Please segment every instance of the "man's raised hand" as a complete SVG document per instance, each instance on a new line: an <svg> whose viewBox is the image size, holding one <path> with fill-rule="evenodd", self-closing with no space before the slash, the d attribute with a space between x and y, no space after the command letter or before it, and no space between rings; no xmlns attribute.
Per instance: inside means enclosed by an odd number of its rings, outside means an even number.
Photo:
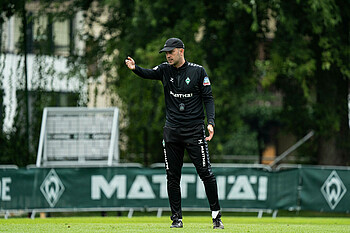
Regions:
<svg viewBox="0 0 350 233"><path fill-rule="evenodd" d="M126 60L125 58L125 63L129 69L134 70L135 68L135 62L129 55Z"/></svg>

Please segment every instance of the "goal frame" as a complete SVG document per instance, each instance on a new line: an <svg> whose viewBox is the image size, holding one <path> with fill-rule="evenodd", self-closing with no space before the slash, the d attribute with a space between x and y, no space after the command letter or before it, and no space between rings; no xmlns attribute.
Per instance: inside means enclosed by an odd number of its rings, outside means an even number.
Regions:
<svg viewBox="0 0 350 233"><path fill-rule="evenodd" d="M41 127L38 150L37 154L36 167L53 167L62 166L66 167L73 166L110 166L119 164L119 147L118 143L119 139L119 128L118 124L119 116L119 110L117 107L109 108L98 108L76 107L45 107L43 113ZM78 161L65 160L59 161L48 161L46 152L47 142L47 123L51 113L61 115L69 114L78 116L89 113L108 113L113 114L112 126L110 132L110 140L109 144L107 160L98 160L88 161L90 160Z"/></svg>

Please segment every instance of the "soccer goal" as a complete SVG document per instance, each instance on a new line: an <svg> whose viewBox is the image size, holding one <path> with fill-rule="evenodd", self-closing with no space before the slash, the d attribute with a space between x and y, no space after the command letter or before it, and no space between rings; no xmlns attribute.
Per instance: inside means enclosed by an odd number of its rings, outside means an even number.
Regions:
<svg viewBox="0 0 350 233"><path fill-rule="evenodd" d="M111 166L119 163L119 148L118 144L119 138L118 115L119 111L118 108L92 108L70 107L49 107L44 109L43 113L36 165L37 167L60 166Z"/></svg>

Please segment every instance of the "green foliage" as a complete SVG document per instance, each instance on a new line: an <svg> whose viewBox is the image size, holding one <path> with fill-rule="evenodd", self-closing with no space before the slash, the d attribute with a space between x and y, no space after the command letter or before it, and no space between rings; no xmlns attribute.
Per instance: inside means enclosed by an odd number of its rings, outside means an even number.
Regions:
<svg viewBox="0 0 350 233"><path fill-rule="evenodd" d="M275 83L284 94L283 102L284 106L281 119L289 130L296 135L302 136L306 130L315 129L318 140L313 141L318 149L305 152L311 156L319 156L319 163L336 164L344 164L349 163L348 155L350 150L349 146L343 146L350 140L348 111L349 79L349 42L348 38L349 32L349 1L323 0L321 1L279 1L279 7L275 9L278 16L277 27L271 53L270 67L266 68L270 73L270 80ZM337 148L331 157L322 147ZM333 137L336 144L331 143Z"/></svg>
<svg viewBox="0 0 350 233"><path fill-rule="evenodd" d="M155 2L145 1L106 1L100 4L101 9L105 6L112 17L100 25L103 29L99 37L94 38L97 53L88 53L87 58L92 54L101 54L97 51L101 51L109 57L105 59L97 55L100 67L108 76L109 86L121 99L120 107L124 113L122 118L121 137L127 145L127 151L122 152L122 157L125 161L142 162L146 164L163 161L162 146L162 129L165 119L165 112L163 88L161 82L145 80L138 77L125 67L124 61L127 56L132 56L138 65L147 68L152 68L166 60L163 54L157 54L168 37L181 37L185 42L187 59L193 62L202 63L203 51L194 36L201 25L200 17L203 5L198 1L192 2L173 2L172 7L168 7L169 1L159 1ZM107 34L111 38L107 40L104 38ZM94 20L90 17L87 21ZM182 6L186 3L186 9ZM93 14L95 18L99 14Z"/></svg>
<svg viewBox="0 0 350 233"><path fill-rule="evenodd" d="M226 155L257 155L259 154L257 137L257 132L252 131L245 125L241 126L243 127L238 128L238 130L232 134L231 135L232 139L231 137L223 146L222 153Z"/></svg>
<svg viewBox="0 0 350 233"><path fill-rule="evenodd" d="M2 0L0 4L0 25L3 23L9 18L15 14L21 11L25 2L25 0Z"/></svg>
<svg viewBox="0 0 350 233"><path fill-rule="evenodd" d="M4 130L3 121L6 116L3 104L3 97L2 93L3 89L3 77L1 74L0 96L0 104L1 108L0 121L1 130L0 135L0 164L14 164L20 166L24 166L35 163L41 126L41 120L44 107L57 106L61 105L68 106L77 106L79 103L79 94L63 93L44 90L49 87L54 90L54 85L49 78L55 77L59 78L62 74L55 69L53 61L50 63L45 55L49 55L54 56L53 50L50 50L50 41L45 36L48 32L48 28L38 28L37 34L39 39L36 40L35 49L36 53L32 69L34 73L32 81L29 85L32 87L28 94L29 100L28 104L29 112L26 111L27 103L27 99L25 91L25 79L23 67L24 57L24 32L23 23L19 29L20 33L19 39L19 43L16 45L19 51L17 55L21 57L17 65L16 73L9 76L10 89L14 89L13 84L16 88L16 99L10 98L10 103L8 107L13 108L16 106L12 128ZM24 22L23 17L27 17L27 23L31 20L38 20L38 15L30 14L23 9L25 1L7 1L6 7L1 9L0 14L7 10L11 13L6 13L4 18L0 18L3 20L16 14L22 18L22 23ZM62 15L53 14L44 10L38 9L38 14L43 12L50 15L50 20L55 21L62 20ZM73 68L69 75L76 76ZM62 96L65 95L65 101L61 104ZM4 64L0 64L1 72L4 68ZM29 126L26 121L27 113L29 120ZM43 8L48 5L42 3ZM0 62L4 63L5 59ZM81 72L80 69L77 73Z"/></svg>
<svg viewBox="0 0 350 233"><path fill-rule="evenodd" d="M177 1L172 2L161 0L154 2L140 0L131 2L114 0L101 2L98 9L92 10L93 14L87 16L87 22L94 22L104 12L100 9L107 9L111 16L107 21L99 22L102 27L102 31L98 37L87 36L94 41L90 48L92 52L88 51L86 57L98 57L99 68L109 76L109 88L121 98L120 106L124 113L121 121L125 123L121 131L127 150L122 153L123 160L142 161L146 164L163 161L163 157L161 145L162 133L165 117L163 90L160 82L144 80L136 76L125 67L124 60L127 56L132 56L138 65L150 69L166 60L163 54L159 55L158 52L168 37L180 37L186 44L185 56L187 60L204 65L213 85L213 92L216 106L216 126L215 138L210 144L211 154L233 153L241 149L226 145L239 145L242 138L247 137L253 139L260 129L252 127L242 114L251 102L245 96L251 93L257 93L256 85L260 82L253 70L256 58L257 45L261 39L261 30L266 30L266 26L260 22L267 19L268 4L260 4L250 1L229 1L224 3L209 1ZM256 154L257 150L256 143L252 142L250 147L241 150L248 154ZM237 131L241 133L242 137L235 137ZM265 124L265 118L259 124Z"/></svg>
<svg viewBox="0 0 350 233"><path fill-rule="evenodd" d="M165 118L165 110L162 86L160 82L140 79L125 67L124 61L127 56L132 56L138 65L147 68L151 68L165 61L164 54L157 54L167 38L180 37L186 45L185 56L187 60L204 66L211 80L216 107L216 126L214 140L210 142L211 154L253 154L260 153L264 146L274 135L276 127L293 134L298 138L311 129L316 130L316 138L310 146L305 148L305 154L323 159L321 144L335 138L335 144L330 146L337 148L334 156L343 158L349 151L348 103L350 71L349 64L349 25L350 9L348 1L334 0L282 1L278 0L264 1L238 0L221 1L199 0L186 1L144 0L116 0L90 1L76 0L70 1L67 11L51 12L52 20L61 20L72 17L79 10L83 10L86 29L81 36L86 44L86 53L82 56L72 53L69 58L70 76L79 74L82 80L89 78L98 79L103 73L107 78L107 91L118 96L116 104L122 109L121 122L122 157L123 161L142 162L146 165L163 161L162 146L162 128ZM6 0L2 6L1 13L2 20L22 10L23 1ZM42 7L41 14L47 14L50 7L61 7L54 1L40 1ZM42 107L53 103L41 96L37 96L37 109L39 114ZM38 52L42 54L50 54L46 40L40 40ZM263 60L257 59L260 44L266 44L266 55ZM22 127L20 123L11 134L20 136ZM7 145L11 136L0 136L3 145ZM271 20L276 22L276 30L268 26ZM13 144L24 143L20 139ZM340 159L344 164L349 159ZM272 37L267 37L267 33L273 33ZM44 74L41 80L45 80Z"/></svg>
<svg viewBox="0 0 350 233"><path fill-rule="evenodd" d="M263 25L260 22L267 17L267 8L263 4L259 7L252 1L230 1L225 3L209 1L206 3L205 22L205 33L203 38L202 45L206 54L205 60L208 65L213 86L213 90L216 106L217 129L215 138L219 145L214 149L214 153L233 153L240 148L229 151L225 148L227 144L239 145L239 139L235 136L237 132L246 132L246 123L240 113L245 111L246 106L250 104L245 96L251 93L256 93L259 80L254 73L254 66L257 54L257 47L260 40L260 34L263 29ZM251 131L244 136L251 139L250 134L257 134L257 128L251 128ZM256 154L257 148L251 148L246 154Z"/></svg>

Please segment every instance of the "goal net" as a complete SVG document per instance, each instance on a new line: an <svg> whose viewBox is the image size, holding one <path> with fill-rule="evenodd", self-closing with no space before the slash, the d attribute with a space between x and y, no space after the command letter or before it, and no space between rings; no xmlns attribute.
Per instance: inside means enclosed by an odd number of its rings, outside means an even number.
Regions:
<svg viewBox="0 0 350 233"><path fill-rule="evenodd" d="M96 166L106 165L110 166L119 162L119 154L118 139L119 135L118 120L118 108L91 108L69 107L49 107L44 109L43 113L36 167L57 166L76 166L82 165Z"/></svg>

